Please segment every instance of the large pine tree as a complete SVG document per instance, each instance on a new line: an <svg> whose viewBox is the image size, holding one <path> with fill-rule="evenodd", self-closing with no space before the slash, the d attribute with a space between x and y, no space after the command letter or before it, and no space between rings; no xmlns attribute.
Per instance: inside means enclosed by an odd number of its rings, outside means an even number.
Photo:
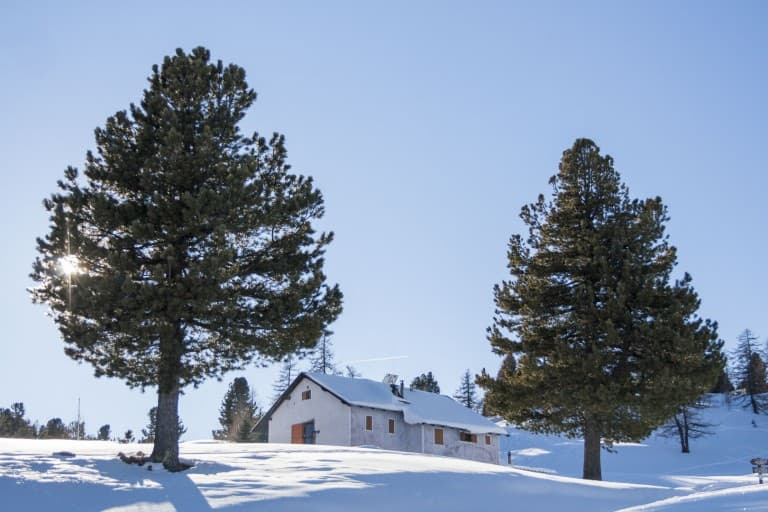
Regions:
<svg viewBox="0 0 768 512"><path fill-rule="evenodd" d="M676 249L669 244L663 228L669 216L660 198L631 201L610 156L602 156L593 141L579 138L563 155L558 174L552 177L553 194L549 201L541 194L536 202L522 208L521 218L528 227L528 234L511 236L507 259L512 278L495 287L496 315L488 336L495 354L517 357L514 371L503 371L495 378L485 373L477 380L486 390L488 408L532 431L584 437L584 478L601 480L600 441L640 440L685 405L703 394L714 384L723 362L715 323L696 317L699 301L688 274L673 283L670 275L676 263Z"/></svg>
<svg viewBox="0 0 768 512"><path fill-rule="evenodd" d="M237 127L256 97L245 81L245 71L237 66L211 62L208 49L196 48L189 55L180 50L154 68L140 104L116 113L95 131L96 153L87 152L83 178L70 166L59 184L60 191L43 203L51 215L50 231L39 243L32 278L38 282L32 299L49 305L71 358L93 364L97 376L119 377L133 387L157 387L158 419L152 459L179 470L177 433L179 393L182 389L253 362L266 363L311 347L342 308L339 288L326 286L322 257L332 234L316 234L311 224L324 214L323 199L310 178L289 173L283 136L244 136Z"/></svg>

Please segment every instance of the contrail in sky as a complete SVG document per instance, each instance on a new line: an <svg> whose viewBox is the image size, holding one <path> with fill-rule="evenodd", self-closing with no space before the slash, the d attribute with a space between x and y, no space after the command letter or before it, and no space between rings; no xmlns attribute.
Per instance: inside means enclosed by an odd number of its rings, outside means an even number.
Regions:
<svg viewBox="0 0 768 512"><path fill-rule="evenodd" d="M363 363L374 362L386 361L390 360L405 359L410 356L404 355L400 356L390 356L375 358L347 361L341 364Z"/></svg>

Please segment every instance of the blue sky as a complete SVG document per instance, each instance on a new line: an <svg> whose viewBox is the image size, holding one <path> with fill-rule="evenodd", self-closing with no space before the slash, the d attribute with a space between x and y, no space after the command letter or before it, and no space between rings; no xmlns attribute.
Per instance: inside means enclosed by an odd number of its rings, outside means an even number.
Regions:
<svg viewBox="0 0 768 512"><path fill-rule="evenodd" d="M484 336L493 314L492 285L505 278L505 254L508 237L524 229L517 216L521 206L550 191L546 180L555 173L561 153L578 137L590 137L612 156L633 197L661 196L670 209L668 233L679 254L678 270L690 272L702 300L701 315L719 321L721 337L731 346L742 329L749 327L764 340L768 337L766 235L768 179L764 168L768 112L768 4L761 2L654 1L644 2L226 2L79 2L74 4L10 1L0 3L0 171L3 177L1 279L0 407L23 400L32 419L74 419L78 396L89 433L109 422L115 431L140 430L155 396L128 389L121 381L92 378L92 368L70 361L44 307L31 305L26 291L37 238L47 231L47 218L40 201L52 192L67 165L83 166L85 151L94 147L93 130L115 112L139 100L152 66L178 47L208 46L214 58L243 66L259 98L242 125L245 131L284 132L293 170L313 177L325 196L327 214L320 227L337 235L327 254L327 274L345 293L345 312L332 327L338 362L397 356L403 358L354 364L368 378L395 372L408 381L421 372L433 371L445 393L453 393L464 370L499 367ZM252 368L187 391L179 406L191 439L210 435L227 382L243 374L254 385L263 405L268 406L277 367Z"/></svg>

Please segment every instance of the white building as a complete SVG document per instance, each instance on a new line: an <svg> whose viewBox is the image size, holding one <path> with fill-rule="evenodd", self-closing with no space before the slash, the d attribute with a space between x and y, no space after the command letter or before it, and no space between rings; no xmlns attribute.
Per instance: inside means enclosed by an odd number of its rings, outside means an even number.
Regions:
<svg viewBox="0 0 768 512"><path fill-rule="evenodd" d="M491 463L499 463L499 435L506 435L506 431L447 396L405 388L376 381L313 373L301 373L260 421L255 429L268 431L268 442L340 445L347 446L375 446L386 449L457 457Z"/></svg>

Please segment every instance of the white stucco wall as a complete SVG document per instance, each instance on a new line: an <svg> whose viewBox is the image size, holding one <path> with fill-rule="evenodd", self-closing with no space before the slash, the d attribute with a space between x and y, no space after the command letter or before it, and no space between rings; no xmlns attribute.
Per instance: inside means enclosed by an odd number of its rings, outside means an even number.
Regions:
<svg viewBox="0 0 768 512"><path fill-rule="evenodd" d="M432 425L424 425L424 453L431 454L455 457L497 464L499 463L499 436L495 434L490 434L490 444L486 444L485 439L485 434L477 434L477 443L473 443L460 440L460 431L457 429ZM434 432L435 428L443 428L443 444L439 445L434 443L435 437Z"/></svg>
<svg viewBox="0 0 768 512"><path fill-rule="evenodd" d="M350 408L333 395L325 391L315 383L304 377L290 394L273 413L268 426L268 439L270 443L291 443L291 428L293 424L315 421L315 430L319 431L316 437L316 443L321 444L351 446L350 433ZM302 391L311 390L311 399L302 401Z"/></svg>
<svg viewBox="0 0 768 512"><path fill-rule="evenodd" d="M387 411L364 407L352 407L351 440L353 446L371 445L390 450L416 452L421 452L421 430L420 425L412 425L404 422L402 412ZM388 430L388 419L393 419L395 423L395 434L390 434ZM371 416L373 421L371 432L366 429L365 416Z"/></svg>

